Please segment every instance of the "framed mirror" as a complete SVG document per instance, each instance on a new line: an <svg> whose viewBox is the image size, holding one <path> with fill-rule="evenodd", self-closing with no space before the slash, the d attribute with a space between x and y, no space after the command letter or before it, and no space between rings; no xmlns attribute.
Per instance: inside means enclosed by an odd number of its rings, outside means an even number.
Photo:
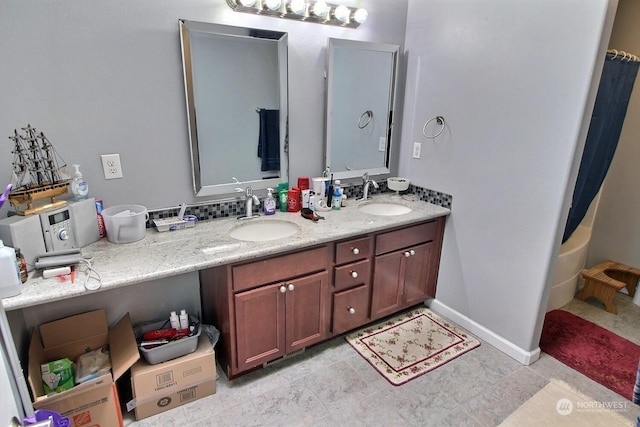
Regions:
<svg viewBox="0 0 640 427"><path fill-rule="evenodd" d="M337 39L330 38L328 42L327 59L327 98L325 167L329 167L335 178L342 179L360 177L366 172L372 175L390 174L390 167L398 68L399 46L395 45Z"/></svg>
<svg viewBox="0 0 640 427"><path fill-rule="evenodd" d="M288 181L288 164L287 127L288 120L287 33L184 20L179 20L194 190L196 196L207 196L233 193L250 185L255 190L276 188L279 181Z"/></svg>

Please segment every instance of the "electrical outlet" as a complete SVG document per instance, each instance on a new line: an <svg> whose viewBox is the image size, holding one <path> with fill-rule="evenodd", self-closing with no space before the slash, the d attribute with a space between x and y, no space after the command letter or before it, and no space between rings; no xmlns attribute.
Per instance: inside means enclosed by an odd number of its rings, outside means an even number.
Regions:
<svg viewBox="0 0 640 427"><path fill-rule="evenodd" d="M421 155L421 143L417 142L414 142L413 149L413 153L412 157L415 159L419 159Z"/></svg>
<svg viewBox="0 0 640 427"><path fill-rule="evenodd" d="M120 158L119 154L105 154L101 156L105 180L111 179L122 178L123 176Z"/></svg>

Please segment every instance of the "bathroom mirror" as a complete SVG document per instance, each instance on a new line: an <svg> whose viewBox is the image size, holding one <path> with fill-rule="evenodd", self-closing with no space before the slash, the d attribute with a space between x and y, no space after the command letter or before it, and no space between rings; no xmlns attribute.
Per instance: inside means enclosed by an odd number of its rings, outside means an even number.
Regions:
<svg viewBox="0 0 640 427"><path fill-rule="evenodd" d="M196 196L207 196L233 193L250 185L255 190L277 187L278 182L288 180L287 109L287 33L184 20L179 20L194 189Z"/></svg>
<svg viewBox="0 0 640 427"><path fill-rule="evenodd" d="M366 171L371 175L389 174L394 119L396 84L399 50L398 45L336 39L329 38L328 42L327 61L327 99L325 167L329 167L335 178L348 178L361 177Z"/></svg>

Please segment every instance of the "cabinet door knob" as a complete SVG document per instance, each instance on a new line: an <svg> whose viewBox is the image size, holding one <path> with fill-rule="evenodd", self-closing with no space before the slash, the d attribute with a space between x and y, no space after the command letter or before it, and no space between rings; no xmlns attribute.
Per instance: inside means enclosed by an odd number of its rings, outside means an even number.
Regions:
<svg viewBox="0 0 640 427"><path fill-rule="evenodd" d="M295 288L294 284L290 283L288 286L288 290L291 291L293 291Z"/></svg>
<svg viewBox="0 0 640 427"><path fill-rule="evenodd" d="M355 279L356 277L357 279L358 275L357 271L351 271L350 276L351 274L351 277Z"/></svg>
<svg viewBox="0 0 640 427"><path fill-rule="evenodd" d="M352 248L352 252L354 255L358 255L360 252L358 248Z"/></svg>
<svg viewBox="0 0 640 427"><path fill-rule="evenodd" d="M409 251L405 251L404 254L404 256L408 258L409 256L410 258L411 254Z"/></svg>
<svg viewBox="0 0 640 427"><path fill-rule="evenodd" d="M412 249L409 251L411 256L415 255L415 250Z"/></svg>
<svg viewBox="0 0 640 427"><path fill-rule="evenodd" d="M355 314L356 310L354 309L356 308L350 307L349 306L348 311L351 314Z"/></svg>
<svg viewBox="0 0 640 427"><path fill-rule="evenodd" d="M285 293L287 290L285 286L283 284L279 289L281 293Z"/></svg>

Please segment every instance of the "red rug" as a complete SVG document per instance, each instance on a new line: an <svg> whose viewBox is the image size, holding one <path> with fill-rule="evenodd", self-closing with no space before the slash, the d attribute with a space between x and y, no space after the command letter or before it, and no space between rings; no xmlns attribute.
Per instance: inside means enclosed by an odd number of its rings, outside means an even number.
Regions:
<svg viewBox="0 0 640 427"><path fill-rule="evenodd" d="M640 346L609 331L599 326L563 310L554 310L547 313L544 322L540 344L541 350L563 363L613 391L632 401L634 387L638 370L638 363L640 359Z"/></svg>

